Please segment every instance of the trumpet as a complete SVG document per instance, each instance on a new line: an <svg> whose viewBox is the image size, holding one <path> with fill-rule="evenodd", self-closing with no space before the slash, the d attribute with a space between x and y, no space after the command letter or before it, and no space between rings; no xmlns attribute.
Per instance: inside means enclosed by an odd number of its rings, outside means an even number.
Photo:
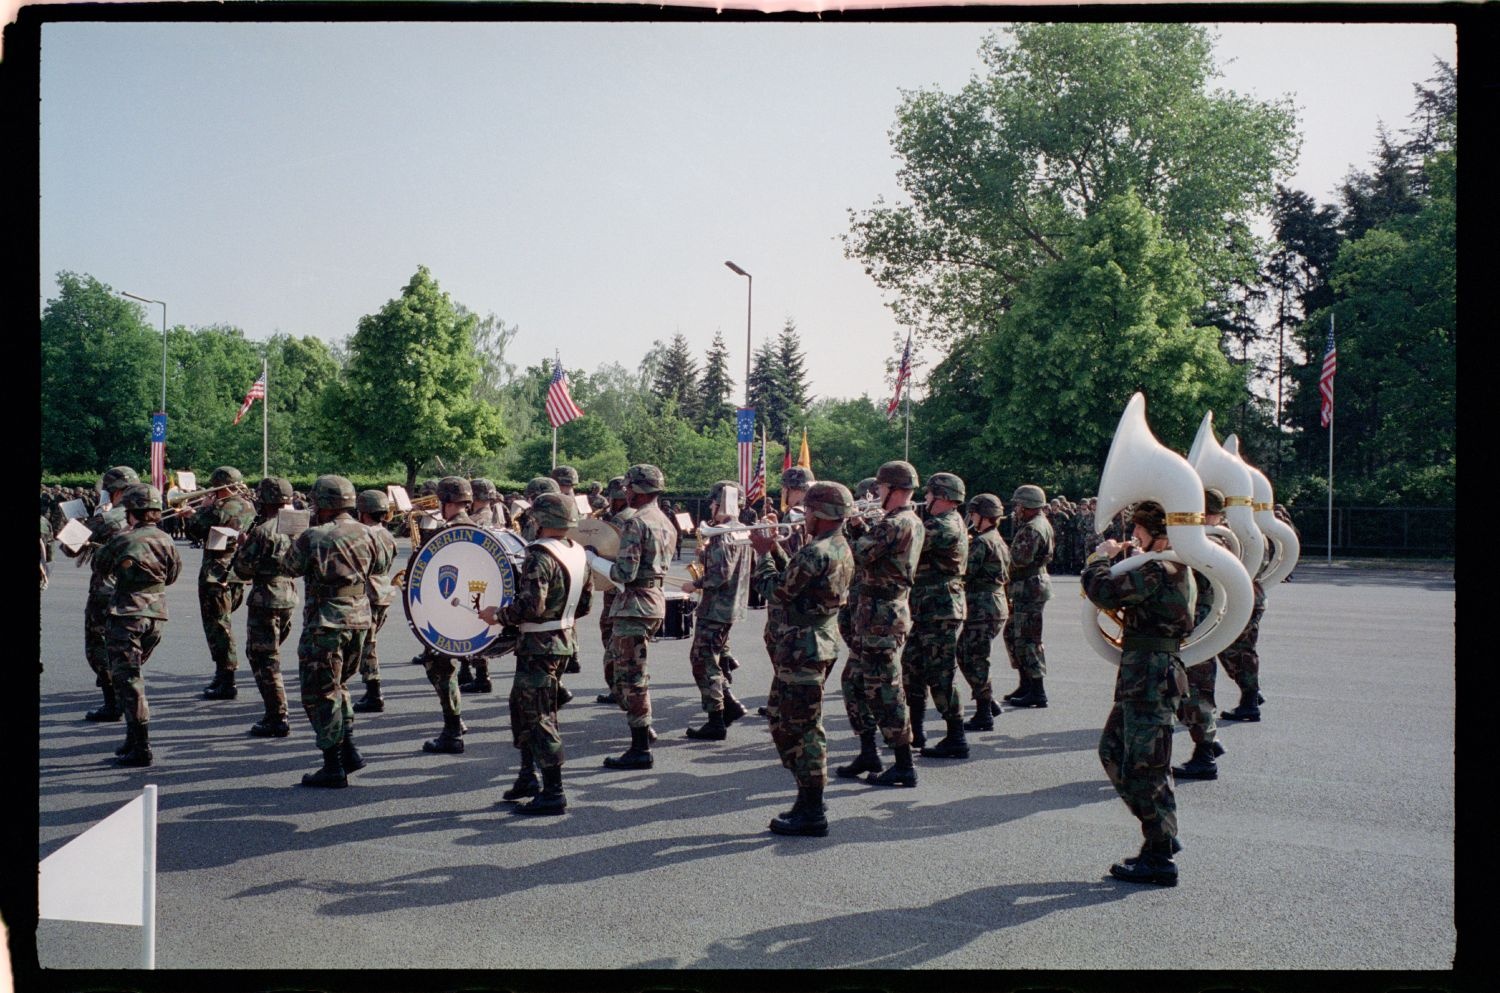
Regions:
<svg viewBox="0 0 1500 993"><path fill-rule="evenodd" d="M711 538L725 534L775 529L777 539L786 539L800 525L791 523L763 522L749 525L725 525L721 526L707 525L700 525L698 529L699 535L704 538Z"/></svg>

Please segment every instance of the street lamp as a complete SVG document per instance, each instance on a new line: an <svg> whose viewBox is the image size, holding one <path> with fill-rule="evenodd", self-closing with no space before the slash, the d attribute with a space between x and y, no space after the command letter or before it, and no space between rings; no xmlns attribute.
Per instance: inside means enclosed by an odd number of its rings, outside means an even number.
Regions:
<svg viewBox="0 0 1500 993"><path fill-rule="evenodd" d="M747 347L745 385L745 406L750 407L751 336L751 308L753 288L753 277L747 272L733 262L726 260L725 265L735 273L747 278Z"/></svg>
<svg viewBox="0 0 1500 993"><path fill-rule="evenodd" d="M166 302L147 298L129 292L121 291L123 296L148 304L159 304L163 307L162 330L163 338L162 367L161 412L166 413L167 344Z"/></svg>

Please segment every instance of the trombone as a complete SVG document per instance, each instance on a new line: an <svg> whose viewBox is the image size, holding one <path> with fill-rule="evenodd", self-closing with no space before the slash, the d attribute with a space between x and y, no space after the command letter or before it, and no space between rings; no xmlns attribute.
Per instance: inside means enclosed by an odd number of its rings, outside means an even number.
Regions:
<svg viewBox="0 0 1500 993"><path fill-rule="evenodd" d="M707 525L700 525L697 530L700 536L704 538L711 538L725 534L763 530L775 529L777 539L787 539L795 529L801 525L794 523L762 522L749 525L725 525L721 526Z"/></svg>
<svg viewBox="0 0 1500 993"><path fill-rule="evenodd" d="M168 499L168 503L173 509L162 514L162 521L198 511L201 505L214 495L227 491L254 502L254 494L248 485L242 482L227 483L177 495Z"/></svg>

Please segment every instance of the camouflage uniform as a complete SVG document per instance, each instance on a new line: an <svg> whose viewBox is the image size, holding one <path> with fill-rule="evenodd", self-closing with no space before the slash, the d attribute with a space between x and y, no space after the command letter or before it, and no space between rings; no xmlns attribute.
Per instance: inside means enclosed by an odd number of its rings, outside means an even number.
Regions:
<svg viewBox="0 0 1500 993"><path fill-rule="evenodd" d="M775 673L767 704L770 731L783 765L794 774L799 787L825 787L827 779L826 736L822 721L823 687L837 655L836 616L846 597L854 572L854 556L840 529L808 541L792 556L777 546L761 559L754 578L768 605L774 603L782 607L784 620L774 631L768 623L767 636L772 645L771 659Z"/></svg>
<svg viewBox="0 0 1500 993"><path fill-rule="evenodd" d="M1215 692L1217 668L1216 658L1211 657L1205 661L1186 667L1188 690L1181 703L1178 716L1187 729L1195 745L1213 747L1216 742L1217 732ZM1194 570L1194 578L1197 588L1197 601L1193 621L1195 626L1204 620L1212 606L1213 586L1208 577ZM1208 533L1208 540L1228 549L1228 544L1220 535Z"/></svg>
<svg viewBox="0 0 1500 993"><path fill-rule="evenodd" d="M112 669L107 640L107 628L114 588L113 580L101 567L97 554L92 557L90 581L85 611L85 653L87 661L96 678L96 687L112 687L107 697L113 693ZM84 519L83 523L89 528L91 535L90 541L102 547L129 527L125 509L113 504L108 511ZM118 720L117 715L104 718L108 720ZM113 710L107 698L106 709Z"/></svg>
<svg viewBox="0 0 1500 993"><path fill-rule="evenodd" d="M562 622L573 580L550 544L577 547L570 539L542 539L530 545L518 575L514 599L500 611L501 623L522 627L516 650L517 663L509 704L513 746L530 754L543 770L563 765L564 755L557 717L559 679L564 664L577 651L575 629L571 619L555 630L528 630L529 625ZM591 605L592 582L586 564L578 580L583 583L573 618L588 615Z"/></svg>
<svg viewBox="0 0 1500 993"><path fill-rule="evenodd" d="M964 592L963 572L969 553L968 535L958 508L953 509L928 517L924 523L924 535L910 595L912 630L902 655L903 687L914 733L921 726L927 691L931 691L934 707L946 722L960 718L961 704L954 688L959 636L967 614Z"/></svg>
<svg viewBox="0 0 1500 993"><path fill-rule="evenodd" d="M890 511L854 542L854 551L860 593L854 616L855 644L851 650L851 664L858 652L858 668L846 667L843 685L846 711L856 734L863 730L864 720L859 702L864 702L888 745L909 746L912 738L899 658L912 624L908 599L925 537L922 526L911 506L904 506Z"/></svg>
<svg viewBox="0 0 1500 993"><path fill-rule="evenodd" d="M1217 657L1225 672L1240 688L1241 702L1235 709L1222 715L1234 719L1259 720L1259 661L1257 648L1259 627L1266 605L1266 595L1260 581L1252 579L1254 602L1251 617L1246 627L1230 646Z"/></svg>
<svg viewBox="0 0 1500 993"><path fill-rule="evenodd" d="M993 699L993 687L990 678L990 657L993 640L1002 630L1009 616L1006 588L1010 571L1010 551L997 526L971 536L965 572L967 615L959 641L959 667L979 707L986 710Z"/></svg>
<svg viewBox="0 0 1500 993"><path fill-rule="evenodd" d="M220 686L232 690L238 658L231 616L243 603L246 583L230 571L235 549L231 547L221 551L208 551L207 542L211 527L226 527L242 533L254 523L255 511L250 502L237 494L231 492L215 505L200 508L186 524L186 534L204 545L198 581L200 611L203 628L215 668L214 682L210 685L217 693Z"/></svg>
<svg viewBox="0 0 1500 993"><path fill-rule="evenodd" d="M425 647L421 659L429 681L438 696L446 730L457 732L463 727L461 716L462 709L460 683L454 658L437 652L429 647ZM439 525L432 535L459 525L474 525L467 512L461 510L455 516Z"/></svg>
<svg viewBox="0 0 1500 993"><path fill-rule="evenodd" d="M121 750L123 765L149 765L151 760L148 744L149 709L141 669L159 643L169 615L165 588L179 578L182 561L170 537L154 524L143 522L116 534L95 556L96 566L110 578L112 590L106 632L110 672L114 693L127 722L127 746L134 746L135 752ZM160 509L160 495L152 487L156 509Z"/></svg>
<svg viewBox="0 0 1500 993"><path fill-rule="evenodd" d="M599 621L600 633L603 646L603 660L604 684L609 688L607 692L599 695L598 702L618 703L618 699L614 696L613 679L615 660L613 641L613 632L614 622L612 614L613 608L618 592L613 583L604 587ZM635 511L627 506L615 513L607 513L601 518L619 529L623 528L624 522L634 515Z"/></svg>
<svg viewBox="0 0 1500 993"><path fill-rule="evenodd" d="M1011 569L1008 587L1011 615L1004 629L1004 637L1012 668L1034 679L1041 679L1047 674L1042 637L1044 608L1051 595L1051 586L1046 567L1052 558L1055 546L1053 530L1044 513L1039 513L1029 521L1022 522L1017 518L1015 535L1011 543Z"/></svg>
<svg viewBox="0 0 1500 993"><path fill-rule="evenodd" d="M1177 835L1176 809L1170 774L1173 723L1178 704L1187 686L1187 677L1179 656L1179 645L1192 632L1196 587L1190 570L1179 564L1155 560L1111 578L1110 563L1101 557L1085 566L1081 582L1087 596L1098 608L1123 610L1123 644L1112 709L1101 736L1098 752L1107 776L1132 813L1141 821L1143 835L1152 846L1169 846Z"/></svg>
<svg viewBox="0 0 1500 993"><path fill-rule="evenodd" d="M377 637L386 620L389 608L395 596L395 587L391 580L390 571L397 552L395 539L383 524L367 525L376 547L368 582L367 595L370 604L372 624L359 661L359 674L366 684L378 682L380 677L377 649Z"/></svg>
<svg viewBox="0 0 1500 993"><path fill-rule="evenodd" d="M231 569L236 576L251 583L247 609L246 652L248 662L265 705L267 723L285 724L288 712L278 649L290 633L293 611L299 602L295 582L281 571L281 560L292 545L291 538L278 533L275 515L257 521L245 535L232 558Z"/></svg>
<svg viewBox="0 0 1500 993"><path fill-rule="evenodd" d="M354 675L373 622L366 586L378 551L368 528L356 521L345 508L331 521L308 528L294 541L282 561L285 575L305 577L306 603L298 649L302 705L315 732L318 747L326 754L342 745L352 730L353 710L344 683ZM349 487L350 509L355 496Z"/></svg>
<svg viewBox="0 0 1500 993"><path fill-rule="evenodd" d="M727 651L729 635L733 624L745 617L754 555L747 541L720 535L709 539L703 555L704 575L693 584L703 592L696 610L694 637L690 652L691 670L700 693L704 713L723 712L726 702L726 677L721 665L721 658Z"/></svg>
<svg viewBox="0 0 1500 993"><path fill-rule="evenodd" d="M653 501L637 509L623 524L618 555L610 572L611 579L625 587L616 594L612 607L612 652L614 659L611 688L620 706L628 715L630 728L649 728L652 724L647 663L647 642L659 629L665 617L665 600L661 586L670 562L675 534L673 527Z"/></svg>

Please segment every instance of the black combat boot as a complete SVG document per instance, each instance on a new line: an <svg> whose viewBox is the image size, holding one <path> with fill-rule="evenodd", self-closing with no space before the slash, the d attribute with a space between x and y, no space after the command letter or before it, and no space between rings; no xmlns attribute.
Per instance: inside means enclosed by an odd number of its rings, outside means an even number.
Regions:
<svg viewBox="0 0 1500 993"><path fill-rule="evenodd" d="M720 661L721 670L726 684L733 682L733 673L740 665L738 661L727 651L721 654Z"/></svg>
<svg viewBox="0 0 1500 993"><path fill-rule="evenodd" d="M1022 708L1047 708L1048 702L1044 687L1044 677L1033 677L1025 694L1010 701L1013 707Z"/></svg>
<svg viewBox="0 0 1500 993"><path fill-rule="evenodd" d="M131 748L117 758L115 764L124 767L147 767L153 764L153 754L149 746L148 724L140 723L134 727L134 736L133 740L127 735L127 743Z"/></svg>
<svg viewBox="0 0 1500 993"><path fill-rule="evenodd" d="M907 694L912 740L912 746L918 748L925 746L926 739L923 727L925 718L925 700L915 705L911 704L913 694Z"/></svg>
<svg viewBox="0 0 1500 993"><path fill-rule="evenodd" d="M1017 688L1010 693L1003 696L1003 700L1010 702L1026 694L1030 688L1030 678L1025 672L1020 672L1019 677L1019 682Z"/></svg>
<svg viewBox="0 0 1500 993"><path fill-rule="evenodd" d="M384 711L384 702L382 697L379 679L371 679L366 683L364 696L353 703L352 708L356 713L378 713Z"/></svg>
<svg viewBox="0 0 1500 993"><path fill-rule="evenodd" d="M1195 780L1212 780L1217 778L1217 769L1213 749L1209 744L1196 744L1191 759L1182 765L1173 767L1172 771L1177 778Z"/></svg>
<svg viewBox="0 0 1500 993"><path fill-rule="evenodd" d="M517 813L529 815L559 815L565 812L567 804L562 784L562 774L560 766L542 767L542 784L541 793L529 802L516 808Z"/></svg>
<svg viewBox="0 0 1500 993"><path fill-rule="evenodd" d="M686 737L697 740L706 740L721 741L727 738L727 729L724 709L718 709L709 712L707 722L699 728L690 727L686 728Z"/></svg>
<svg viewBox="0 0 1500 993"><path fill-rule="evenodd" d="M791 810L771 820L768 827L774 833L785 835L822 837L828 834L828 825L823 797L824 790L822 786L799 787L798 798Z"/></svg>
<svg viewBox="0 0 1500 993"><path fill-rule="evenodd" d="M203 698L212 700L235 699L237 695L234 670L223 670L216 675L216 684L212 684L203 691Z"/></svg>
<svg viewBox="0 0 1500 993"><path fill-rule="evenodd" d="M559 709L574 699L574 694L559 682L557 692L557 705Z"/></svg>
<svg viewBox="0 0 1500 993"><path fill-rule="evenodd" d="M618 706L618 702L612 693L607 692L596 695L596 702L602 704L610 704Z"/></svg>
<svg viewBox="0 0 1500 993"><path fill-rule="evenodd" d="M462 664L459 681L459 688L462 693L492 693L492 684L488 674L488 660L482 657L475 657L472 662L472 678L468 679L463 678L464 673L470 669L470 660L466 658Z"/></svg>
<svg viewBox="0 0 1500 993"><path fill-rule="evenodd" d="M519 773L513 786L502 794L502 801L517 801L538 795L540 787L535 771L533 750L530 745L523 745L521 749L521 763Z"/></svg>
<svg viewBox="0 0 1500 993"><path fill-rule="evenodd" d="M1122 864L1128 865L1132 865L1139 861L1141 857L1149 852L1152 845L1148 842L1143 844L1141 852L1134 856L1128 857L1122 860ZM1170 851L1172 855L1179 853L1183 850L1183 846L1178 839L1175 837L1170 840Z"/></svg>
<svg viewBox="0 0 1500 993"><path fill-rule="evenodd" d="M1224 720L1250 722L1259 722L1261 718L1259 706L1251 695L1242 693L1239 704L1232 710L1220 712L1219 719Z"/></svg>
<svg viewBox="0 0 1500 993"><path fill-rule="evenodd" d="M342 788L348 785L347 777L341 762L341 745L337 745L322 750L324 762L322 767L314 772L302 775L301 785L311 787Z"/></svg>
<svg viewBox="0 0 1500 993"><path fill-rule="evenodd" d="M998 708L989 697L975 697L976 711L974 717L969 721L963 724L963 728L968 731L992 731L994 727L994 717L998 712Z"/></svg>
<svg viewBox="0 0 1500 993"><path fill-rule="evenodd" d="M472 657L467 656L460 659L460 666L456 675L456 679L462 692L468 692L468 685L472 684L474 677L472 666Z"/></svg>
<svg viewBox="0 0 1500 993"><path fill-rule="evenodd" d="M443 731L434 739L424 742L423 747L424 752L454 754L462 754L466 748L462 737L465 729L460 719L456 716L445 716Z"/></svg>
<svg viewBox="0 0 1500 993"><path fill-rule="evenodd" d="M351 773L364 768L367 764L357 749L353 738L352 727L346 727L344 737L340 745L340 758L342 766L346 773Z"/></svg>
<svg viewBox="0 0 1500 993"><path fill-rule="evenodd" d="M723 717L725 726L727 727L746 715L747 711L742 702L735 698L726 688L724 695Z"/></svg>
<svg viewBox="0 0 1500 993"><path fill-rule="evenodd" d="M277 712L268 708L262 720L252 725L249 730L249 735L260 738L284 738L289 736L290 728L287 720Z"/></svg>
<svg viewBox="0 0 1500 993"><path fill-rule="evenodd" d="M102 687L103 703L100 707L89 710L85 715L86 720L96 722L117 722L123 717L123 712L119 709L116 696L112 685L107 684Z"/></svg>
<svg viewBox="0 0 1500 993"><path fill-rule="evenodd" d="M877 775L872 774L864 780L871 785L913 787L917 784L917 776L912 762L910 745L894 745L895 761L892 766Z"/></svg>
<svg viewBox="0 0 1500 993"><path fill-rule="evenodd" d="M860 751L857 757L848 765L835 768L836 775L842 778L855 778L865 773L878 773L882 771L883 765L876 747L874 730L867 730L860 734Z"/></svg>
<svg viewBox="0 0 1500 993"><path fill-rule="evenodd" d="M1172 857L1171 840L1160 842L1146 842L1137 858L1123 860L1110 867L1110 875L1116 879L1137 883L1148 883L1161 886L1176 886L1178 878L1178 869Z"/></svg>
<svg viewBox="0 0 1500 993"><path fill-rule="evenodd" d="M1220 757L1225 754L1226 750L1224 746L1216 738L1211 747L1212 753L1215 758Z"/></svg>
<svg viewBox="0 0 1500 993"><path fill-rule="evenodd" d="M127 723L126 737L122 745L118 746L114 751L115 756L120 757L125 755L134 750L136 742L137 733L137 729L135 725Z"/></svg>
<svg viewBox="0 0 1500 993"><path fill-rule="evenodd" d="M569 660L564 669L564 674L581 673L581 667L576 654L569 658Z"/></svg>
<svg viewBox="0 0 1500 993"><path fill-rule="evenodd" d="M655 763L650 748L649 728L631 727L631 746L620 757L608 757L604 759L604 767L614 769L650 769Z"/></svg>
<svg viewBox="0 0 1500 993"><path fill-rule="evenodd" d="M925 757L934 758L969 758L969 748L965 735L965 727L960 717L946 719L947 735L931 748L923 747L920 753Z"/></svg>

